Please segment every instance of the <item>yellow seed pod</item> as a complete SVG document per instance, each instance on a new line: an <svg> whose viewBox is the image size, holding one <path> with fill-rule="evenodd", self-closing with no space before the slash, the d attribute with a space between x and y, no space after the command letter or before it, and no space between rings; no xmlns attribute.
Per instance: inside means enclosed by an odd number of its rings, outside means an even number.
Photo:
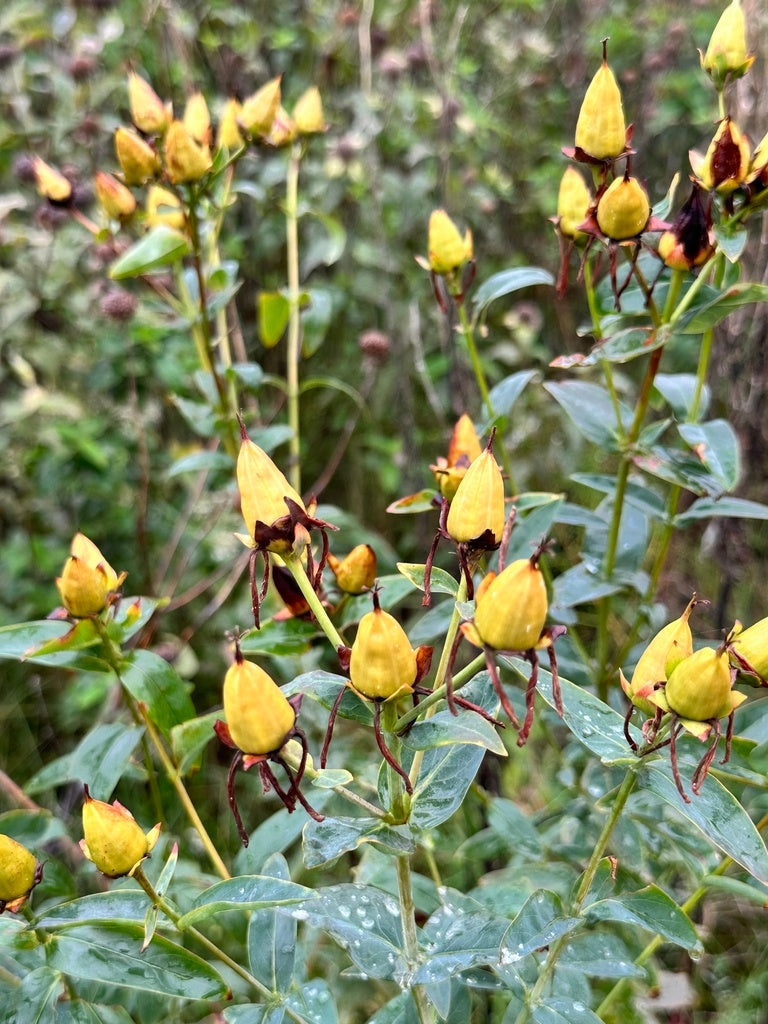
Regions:
<svg viewBox="0 0 768 1024"><path fill-rule="evenodd" d="M655 686L666 681L678 664L693 653L693 639L689 623L689 617L696 603L695 593L681 616L663 627L648 644L637 663L630 682L628 684L622 673L622 688L634 705L650 716L656 712L656 706L648 700L649 694L653 693Z"/></svg>
<svg viewBox="0 0 768 1024"><path fill-rule="evenodd" d="M159 224L164 224L174 229L181 230L185 228L185 218L179 198L171 191L158 185L152 185L148 190L147 195L145 221L148 226L155 226Z"/></svg>
<svg viewBox="0 0 768 1024"><path fill-rule="evenodd" d="M46 163L40 158L36 156L33 160L33 169L39 194L54 203L65 203L70 200L72 193L72 186L68 179L57 170Z"/></svg>
<svg viewBox="0 0 768 1024"><path fill-rule="evenodd" d="M481 444L473 423L466 411L460 417L454 427L449 445L447 460L449 466L453 466L464 456L470 465L482 452Z"/></svg>
<svg viewBox="0 0 768 1024"><path fill-rule="evenodd" d="M748 139L740 130L730 117L726 117L720 124L709 146L699 173L702 183L707 190L715 190L724 195L729 194L746 182L750 174L750 145Z"/></svg>
<svg viewBox="0 0 768 1024"><path fill-rule="evenodd" d="M568 166L564 173L559 186L557 213L559 230L563 236L577 240L586 239L586 233L576 230L585 220L593 198L581 174L573 167Z"/></svg>
<svg viewBox="0 0 768 1024"><path fill-rule="evenodd" d="M237 482L240 495L242 513L251 538L254 542L254 529L257 522L272 526L278 520L290 514L285 501L286 497L294 501L302 510L307 511L301 498L272 460L262 449L245 436L242 441L236 468ZM276 541L268 550L286 553L290 548L288 541Z"/></svg>
<svg viewBox="0 0 768 1024"><path fill-rule="evenodd" d="M196 92L190 96L186 103L182 122L186 130L198 145L207 147L211 139L211 126L209 110L205 99L202 93Z"/></svg>
<svg viewBox="0 0 768 1024"><path fill-rule="evenodd" d="M492 580L488 586L478 593L474 622L475 629L483 644L494 649L523 651L535 648L541 637L548 609L546 586L540 568L529 558L514 561Z"/></svg>
<svg viewBox="0 0 768 1024"><path fill-rule="evenodd" d="M169 127L165 139L165 165L169 179L174 183L194 182L199 180L211 167L211 158L208 146L198 144L182 122L174 120Z"/></svg>
<svg viewBox="0 0 768 1024"><path fill-rule="evenodd" d="M221 118L217 140L217 149L224 148L231 150L239 148L243 142L238 125L238 120L241 120L241 105L238 100L231 98L226 102Z"/></svg>
<svg viewBox="0 0 768 1024"><path fill-rule="evenodd" d="M733 694L731 688L731 676L729 659L726 651L702 648L680 662L672 672L667 682L664 693L669 709L682 718L697 722L704 722L728 716L735 707L732 698L736 698L736 705L746 698L741 694Z"/></svg>
<svg viewBox="0 0 768 1024"><path fill-rule="evenodd" d="M243 102L240 112L240 123L250 135L259 135L264 137L269 134L280 104L281 92L281 75L268 82L255 93Z"/></svg>
<svg viewBox="0 0 768 1024"><path fill-rule="evenodd" d="M450 506L446 524L447 532L458 543L470 543L479 539L488 531L493 535L493 544L498 545L502 537L505 519L504 486L501 471L490 448L486 448L470 465L459 484Z"/></svg>
<svg viewBox="0 0 768 1024"><path fill-rule="evenodd" d="M125 182L128 186L143 185L160 171L160 162L154 149L134 132L120 126L115 133L115 146L116 154L122 170Z"/></svg>
<svg viewBox="0 0 768 1024"><path fill-rule="evenodd" d="M86 858L94 863L108 877L118 877L132 874L136 868L155 846L160 832L159 823L145 834L128 809L116 801L110 804L91 798L86 786L82 816L84 837L80 844Z"/></svg>
<svg viewBox="0 0 768 1024"><path fill-rule="evenodd" d="M355 640L351 649L349 670L351 684L355 691L364 697L373 700L386 700L410 693L417 676L417 657L403 628L391 614L376 606L374 610L364 615L359 624Z"/></svg>
<svg viewBox="0 0 768 1024"><path fill-rule="evenodd" d="M590 83L585 94L578 117L575 134L575 145L586 154L598 160L604 160L616 158L624 151L626 142L626 129L621 94L614 75L607 63L605 43L603 43L603 62Z"/></svg>
<svg viewBox="0 0 768 1024"><path fill-rule="evenodd" d="M738 655L745 662L760 676L765 678L768 673L768 618L764 618L736 635L730 645ZM744 671L743 666L735 659L733 659L734 666Z"/></svg>
<svg viewBox="0 0 768 1024"><path fill-rule="evenodd" d="M257 756L273 753L282 747L295 724L295 711L273 679L260 666L239 657L226 673L223 689L224 713L232 740L244 753Z"/></svg>
<svg viewBox="0 0 768 1024"><path fill-rule="evenodd" d="M428 229L428 252L429 266L434 273L443 275L451 273L473 258L473 245L471 231L468 229L463 237L444 209L437 209L431 212Z"/></svg>
<svg viewBox="0 0 768 1024"><path fill-rule="evenodd" d="M344 559L340 560L330 553L328 557L328 564L333 572L339 587L344 593L358 595L371 588L376 580L377 570L377 557L370 545L360 544L355 547Z"/></svg>
<svg viewBox="0 0 768 1024"><path fill-rule="evenodd" d="M78 618L96 615L108 605L110 595L118 588L125 578L125 573L118 575L106 560L97 546L82 533L77 533L73 539L70 551L70 556L65 563L61 576L55 581L65 608L73 616Z"/></svg>
<svg viewBox="0 0 768 1024"><path fill-rule="evenodd" d="M627 176L615 179L602 195L597 206L596 217L600 230L610 239L617 241L629 240L638 236L644 229L650 216L650 205L646 191L635 177Z"/></svg>
<svg viewBox="0 0 768 1024"><path fill-rule="evenodd" d="M131 72L128 77L129 106L133 123L140 131L148 135L161 134L167 128L172 116L170 104L164 104L151 85L137 74Z"/></svg>
<svg viewBox="0 0 768 1024"><path fill-rule="evenodd" d="M316 86L311 86L302 95L297 102L293 110L293 121L299 134L313 134L325 132L326 126L323 111L322 101L319 90Z"/></svg>
<svg viewBox="0 0 768 1024"><path fill-rule="evenodd" d="M267 143L276 148L288 145L298 137L298 131L295 122L282 105L280 105L273 120L271 128L266 138Z"/></svg>
<svg viewBox="0 0 768 1024"><path fill-rule="evenodd" d="M699 51L702 69L708 73L718 89L722 89L728 80L743 76L756 59L747 52L745 19L740 0L733 0L723 12L710 38L706 53Z"/></svg>
<svg viewBox="0 0 768 1024"><path fill-rule="evenodd" d="M98 201L107 216L114 220L123 220L132 216L136 209L137 205L135 198L128 188L111 175L105 172L97 171L94 177L94 185Z"/></svg>
<svg viewBox="0 0 768 1024"><path fill-rule="evenodd" d="M29 893L35 884L38 867L34 855L22 845L6 835L0 833L0 903L12 905L20 905Z"/></svg>

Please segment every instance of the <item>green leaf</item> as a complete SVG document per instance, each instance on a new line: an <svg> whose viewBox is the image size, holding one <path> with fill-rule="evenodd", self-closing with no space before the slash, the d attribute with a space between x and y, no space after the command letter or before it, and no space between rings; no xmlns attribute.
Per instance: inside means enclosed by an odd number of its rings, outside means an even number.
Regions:
<svg viewBox="0 0 768 1024"><path fill-rule="evenodd" d="M618 935L601 931L587 933L582 932L571 937L563 947L560 963L590 977L614 979L625 978L645 978L646 971L634 963L634 955Z"/></svg>
<svg viewBox="0 0 768 1024"><path fill-rule="evenodd" d="M289 300L280 292L260 292L258 296L258 318L259 334L263 345L267 348L272 348L279 342L289 321L291 308Z"/></svg>
<svg viewBox="0 0 768 1024"><path fill-rule="evenodd" d="M168 396L170 401L183 418L190 429L197 437L212 438L216 432L216 416L212 406L204 402L194 401L173 393Z"/></svg>
<svg viewBox="0 0 768 1024"><path fill-rule="evenodd" d="M330 215L313 209L312 214L321 222L325 230L325 236L314 235L302 246L301 276L302 280L306 280L314 269L320 266L330 266L337 262L343 254L346 246L346 232L340 220Z"/></svg>
<svg viewBox="0 0 768 1024"><path fill-rule="evenodd" d="M713 300L690 310L675 324L675 332L700 334L714 327L734 311L745 305L768 302L768 285L745 283L736 283L725 290Z"/></svg>
<svg viewBox="0 0 768 1024"><path fill-rule="evenodd" d="M551 605L552 614L557 616L559 609L566 609L582 604L599 600L604 597L620 592L623 588L623 584L615 579L611 581L604 580L599 571L593 569L591 564L581 562L557 576L553 582Z"/></svg>
<svg viewBox="0 0 768 1024"><path fill-rule="evenodd" d="M188 685L164 659L151 651L140 649L130 652L121 671L121 681L135 700L145 704L150 718L163 733L169 739L172 727L195 717L195 711L188 692Z"/></svg>
<svg viewBox="0 0 768 1024"><path fill-rule="evenodd" d="M693 924L683 910L665 893L655 885L650 885L634 892L623 892L619 896L598 900L585 908L584 913L589 922L606 921L642 928L652 933L661 934L665 939L691 951L701 951L701 944Z"/></svg>
<svg viewBox="0 0 768 1024"><path fill-rule="evenodd" d="M432 915L424 928L424 940L427 944L428 952L410 980L416 984L432 984L443 982L454 974L478 965L490 965L498 963L500 943L509 926L508 919L482 910L470 911L449 905L440 908Z"/></svg>
<svg viewBox="0 0 768 1024"><path fill-rule="evenodd" d="M25 810L19 809L0 814L0 833L7 835L23 845L32 848L45 844L66 834L66 830L63 823L49 812L43 809L33 810Z"/></svg>
<svg viewBox="0 0 768 1024"><path fill-rule="evenodd" d="M657 374L654 380L654 388L668 403L677 418L682 421L687 419L693 406L698 384L698 377L694 374L682 374ZM699 408L700 414L705 414L710 402L711 393L709 387L705 385L701 393Z"/></svg>
<svg viewBox="0 0 768 1024"><path fill-rule="evenodd" d="M431 577L431 590L436 593L442 593L455 597L458 589L458 582L447 572L435 566L432 570ZM424 578L426 569L425 565L414 563L397 562L397 570L412 583L418 589L424 591Z"/></svg>
<svg viewBox="0 0 768 1024"><path fill-rule="evenodd" d="M228 988L214 969L198 956L164 938L156 936L149 947L142 952L143 925L104 924L99 926L76 926L50 936L44 948L48 965L68 975L112 986L123 986L185 999L216 999L224 996Z"/></svg>
<svg viewBox="0 0 768 1024"><path fill-rule="evenodd" d="M368 1024L419 1024L419 1019L413 999L410 991L404 991L388 1002L371 1017Z"/></svg>
<svg viewBox="0 0 768 1024"><path fill-rule="evenodd" d="M314 389L325 389L338 391L348 397L361 410L364 408L365 402L359 391L339 378L328 375L319 375L312 377L307 377L301 382L300 389L301 394Z"/></svg>
<svg viewBox="0 0 768 1024"><path fill-rule="evenodd" d="M658 494L646 486L630 480L626 484L625 499L626 503L636 508L653 520L663 521L666 516L666 507L664 502ZM616 477L607 474L587 473L575 473L570 476L573 481L608 495L615 495Z"/></svg>
<svg viewBox="0 0 768 1024"><path fill-rule="evenodd" d="M346 852L357 849L363 844L372 843L379 845L393 855L403 855L413 852L414 844L410 828L406 825L393 826L371 817L350 818L334 816L319 822L311 820L305 825L303 832L304 861L307 868L315 868L333 861Z"/></svg>
<svg viewBox="0 0 768 1024"><path fill-rule="evenodd" d="M410 514L436 510L435 499L439 501L440 495L437 490L427 488L415 493L398 499L388 505L386 511L392 514Z"/></svg>
<svg viewBox="0 0 768 1024"><path fill-rule="evenodd" d="M351 689L346 687L347 679L321 670L316 670L300 675L281 689L287 697L300 693L310 699L318 701L323 707L330 710L341 687L345 687L346 691L338 708L338 716L371 725L373 720L371 705L356 695Z"/></svg>
<svg viewBox="0 0 768 1024"><path fill-rule="evenodd" d="M277 993L287 993L292 984L296 950L297 922L290 916L271 908L252 911L248 929L248 951L250 971L269 991ZM290 870L284 857L276 853L264 867L264 875L290 883Z"/></svg>
<svg viewBox="0 0 768 1024"><path fill-rule="evenodd" d="M557 369L568 369L575 366L581 368L591 367L603 361L614 363L624 363L643 356L667 343L670 337L665 331L647 327L631 327L620 331L593 346L588 354L576 353L558 357L549 364Z"/></svg>
<svg viewBox="0 0 768 1024"><path fill-rule="evenodd" d="M524 515L521 515L521 504L516 501L517 515L507 554L507 565L516 559L529 557L542 538L548 535L553 524L559 520L560 511L563 505L563 496L553 494L547 502L535 507Z"/></svg>
<svg viewBox="0 0 768 1024"><path fill-rule="evenodd" d="M545 382L543 386L562 407L580 433L590 441L610 451L618 450L616 427L616 415L611 397L607 390L597 385L583 381L566 381L561 383ZM624 427L628 428L633 415L627 406L620 404L620 410Z"/></svg>
<svg viewBox="0 0 768 1024"><path fill-rule="evenodd" d="M64 644L55 644L73 631L72 623L54 620L42 620L9 625L0 628L0 659L15 660L56 667L87 668L94 671L111 671L110 667L99 659L80 654L77 648L70 649ZM35 653L44 647L47 651L52 642L55 646L47 653Z"/></svg>
<svg viewBox="0 0 768 1024"><path fill-rule="evenodd" d="M321 789L332 789L338 786L347 784L355 778L350 772L345 769L327 769L316 769L314 774L311 780L311 784Z"/></svg>
<svg viewBox="0 0 768 1024"><path fill-rule="evenodd" d="M57 1004L55 1024L134 1024L133 1020L123 1007L114 1005L109 1006L79 999L71 999L67 1001L61 1001Z"/></svg>
<svg viewBox="0 0 768 1024"><path fill-rule="evenodd" d="M531 370L517 372L505 378L491 389L489 396L490 402L495 414L493 419L487 418L478 426L478 433L481 435L487 432L493 424L508 416L514 404L526 386L536 375L536 371Z"/></svg>
<svg viewBox="0 0 768 1024"><path fill-rule="evenodd" d="M68 782L79 782L87 784L95 798L108 801L128 764L134 749L142 737L144 730L141 726L130 727L117 723L98 725L87 734L73 751L58 758L41 769L25 784L26 793L33 794L54 788Z"/></svg>
<svg viewBox="0 0 768 1024"><path fill-rule="evenodd" d="M494 726L472 710L462 710L455 716L448 710L444 710L427 719L415 723L403 738L404 745L413 750L425 750L452 744L471 744L476 745L502 756L507 756L507 751Z"/></svg>
<svg viewBox="0 0 768 1024"><path fill-rule="evenodd" d="M309 305L302 315L302 353L305 359L314 354L319 348L324 340L330 325L333 308L332 294L328 290L320 289L310 289L308 293L309 297Z"/></svg>
<svg viewBox="0 0 768 1024"><path fill-rule="evenodd" d="M285 1001L285 1005L299 1014L312 1024L338 1024L338 1016L333 994L326 982L320 978L315 978L303 984L297 992L295 990L289 993Z"/></svg>
<svg viewBox="0 0 768 1024"><path fill-rule="evenodd" d="M516 963L536 950L583 925L582 921L577 917L565 916L560 896L550 890L539 889L526 900L512 923L506 931L501 942L500 955L500 964L507 966Z"/></svg>
<svg viewBox="0 0 768 1024"><path fill-rule="evenodd" d="M698 794L692 795L690 803L685 803L678 792L669 762L660 760L649 763L639 780L642 785L675 809L702 832L706 839L742 866L759 881L768 884L768 852L762 839L746 811L731 793L710 773ZM690 783L681 771L684 788L690 792Z"/></svg>
<svg viewBox="0 0 768 1024"><path fill-rule="evenodd" d="M144 596L123 596L115 612L114 625L119 627L120 643L123 643L141 630L149 621L156 610L166 606L169 598L161 598L157 599Z"/></svg>
<svg viewBox="0 0 768 1024"><path fill-rule="evenodd" d="M45 909L35 920L35 925L48 929L77 924L90 924L113 921L142 922L148 905L146 895L138 889L121 889L91 894Z"/></svg>
<svg viewBox="0 0 768 1024"><path fill-rule="evenodd" d="M479 286L473 296L473 304L475 315L479 315L485 311L492 301L511 293L529 287L539 285L553 286L554 282L553 276L547 271L541 268L531 266L511 268L494 274Z"/></svg>
<svg viewBox="0 0 768 1024"><path fill-rule="evenodd" d="M595 1013L582 1003L568 999L551 997L537 1004L531 1011L531 1021L535 1024L602 1024L602 1020Z"/></svg>
<svg viewBox="0 0 768 1024"><path fill-rule="evenodd" d="M397 572L396 574L379 577L379 604L385 610L390 610L397 604L413 594L413 583ZM368 612L372 609L371 597L369 593L352 598L347 602L341 625L345 627L357 622Z"/></svg>
<svg viewBox="0 0 768 1024"><path fill-rule="evenodd" d="M263 1003L259 1004L240 1005L227 1008L224 1012L223 1016L227 1024L282 1024L285 1014L284 1007Z"/></svg>
<svg viewBox="0 0 768 1024"><path fill-rule="evenodd" d="M228 369L228 374L230 374L246 388L251 391L256 392L260 389L265 377L264 371L260 364L253 362L246 362L244 363L234 363Z"/></svg>
<svg viewBox="0 0 768 1024"><path fill-rule="evenodd" d="M462 745L443 746L426 751L412 799L411 823L416 827L426 829L434 828L449 818L461 804L485 754L484 747Z"/></svg>
<svg viewBox="0 0 768 1024"><path fill-rule="evenodd" d="M703 423L688 423L679 425L678 430L682 438L696 454L712 475L721 485L723 490L728 491L736 487L741 473L739 440L731 424L727 420L719 419Z"/></svg>
<svg viewBox="0 0 768 1024"><path fill-rule="evenodd" d="M10 1015L5 1018L15 1024L49 1024L55 1012L55 1001L61 997L62 979L59 972L48 967L39 967L32 970L24 976L19 986L15 990L6 988L3 1000L5 1008L4 1015L10 1010ZM10 1007L7 999L10 991Z"/></svg>
<svg viewBox="0 0 768 1024"><path fill-rule="evenodd" d="M215 735L213 728L215 721L223 716L223 711L214 711L202 716L190 719L172 728L170 732L171 745L174 759L181 777L185 777L191 770L199 768L200 756L202 752Z"/></svg>
<svg viewBox="0 0 768 1024"><path fill-rule="evenodd" d="M748 231L743 225L739 225L725 229L721 223L714 227L715 238L719 250L723 252L730 263L734 264L738 262L744 251L748 238Z"/></svg>
<svg viewBox="0 0 768 1024"><path fill-rule="evenodd" d="M696 494L721 495L723 486L700 462L687 453L663 446L654 446L644 455L637 455L634 460L635 464L651 476L679 485Z"/></svg>
<svg viewBox="0 0 768 1024"><path fill-rule="evenodd" d="M181 232L164 225L156 225L144 237L129 248L112 264L109 274L112 279L119 280L144 275L157 268L179 261L190 251L188 239Z"/></svg>
<svg viewBox="0 0 768 1024"><path fill-rule="evenodd" d="M374 887L349 884L341 884L318 890L317 897L293 914L300 920L305 920L312 926L323 929L345 950L358 968L372 978L387 979L406 979L410 971L404 949L400 906L393 897Z"/></svg>
<svg viewBox="0 0 768 1024"><path fill-rule="evenodd" d="M242 875L217 883L208 888L195 899L191 909L179 920L179 927L184 929L221 912L231 910L253 910L299 903L312 899L317 895L313 890L289 881L264 875Z"/></svg>
<svg viewBox="0 0 768 1024"><path fill-rule="evenodd" d="M184 456L174 461L167 471L167 477L172 478L186 473L195 472L225 470L231 470L233 463L232 458L224 452L219 451L201 450Z"/></svg>
<svg viewBox="0 0 768 1024"><path fill-rule="evenodd" d="M303 654L309 650L311 641L318 634L318 628L312 623L296 618L282 620L271 620L264 623L260 629L252 629L242 637L240 643L243 654L270 654L276 656L287 656Z"/></svg>
<svg viewBox="0 0 768 1024"><path fill-rule="evenodd" d="M696 501L685 511L675 516L674 523L676 527L681 527L693 522L714 517L723 517L742 518L763 520L768 519L768 505L743 499L727 496L721 498L702 497Z"/></svg>

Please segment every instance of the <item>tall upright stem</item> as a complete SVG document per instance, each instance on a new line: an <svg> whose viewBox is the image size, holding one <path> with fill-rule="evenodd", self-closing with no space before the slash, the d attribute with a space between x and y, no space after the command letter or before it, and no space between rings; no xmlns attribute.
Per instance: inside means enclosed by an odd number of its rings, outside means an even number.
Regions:
<svg viewBox="0 0 768 1024"><path fill-rule="evenodd" d="M300 339L299 274L298 219L298 184L302 147L297 141L291 147L286 184L286 234L289 315L287 339L287 361L286 374L288 421L291 429L289 471L289 481L297 492L301 492L299 380Z"/></svg>

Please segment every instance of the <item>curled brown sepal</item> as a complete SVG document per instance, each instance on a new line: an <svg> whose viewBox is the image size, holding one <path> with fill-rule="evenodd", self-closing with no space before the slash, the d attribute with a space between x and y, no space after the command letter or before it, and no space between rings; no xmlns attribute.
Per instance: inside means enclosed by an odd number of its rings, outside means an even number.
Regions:
<svg viewBox="0 0 768 1024"><path fill-rule="evenodd" d="M402 778L406 791L409 795L413 795L413 787L408 774L398 762L388 747L384 738L381 728L381 707L382 701L379 700L375 702L374 711L374 731L378 747L382 755L390 767Z"/></svg>

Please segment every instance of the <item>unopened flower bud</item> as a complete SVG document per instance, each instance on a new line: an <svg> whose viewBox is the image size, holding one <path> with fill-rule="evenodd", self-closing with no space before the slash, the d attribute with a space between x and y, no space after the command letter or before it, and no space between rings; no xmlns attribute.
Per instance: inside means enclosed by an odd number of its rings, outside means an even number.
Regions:
<svg viewBox="0 0 768 1024"><path fill-rule="evenodd" d="M306 753L304 748L298 740L291 738L284 744L280 750L280 756L285 763L294 771L298 771L304 761L304 774L306 774L311 778L316 775L313 758L309 753Z"/></svg>
<svg viewBox="0 0 768 1024"><path fill-rule="evenodd" d="M344 559L340 560L330 553L328 557L328 564L333 572L338 586L345 593L356 595L360 594L372 587L376 579L377 571L377 561L375 551L368 544L360 544L355 547Z"/></svg>
<svg viewBox="0 0 768 1024"><path fill-rule="evenodd" d="M733 661L736 667L744 671L748 671L747 666L755 674L764 679L768 678L768 618L764 618L751 626L739 632L733 639L730 646L739 657Z"/></svg>
<svg viewBox="0 0 768 1024"><path fill-rule="evenodd" d="M451 274L473 258L473 246L471 230L467 229L463 238L455 224L443 209L437 209L431 212L428 229L428 254L429 266L435 274Z"/></svg>
<svg viewBox="0 0 768 1024"><path fill-rule="evenodd" d="M259 666L242 658L238 650L238 656L226 673L223 689L224 714L231 738L238 748L248 755L260 756L279 751L295 724L295 711L273 679Z"/></svg>
<svg viewBox="0 0 768 1024"><path fill-rule="evenodd" d="M585 220L592 201L592 196L581 174L573 167L569 166L565 171L561 180L558 194L557 217L557 224L562 236L576 240L586 239L586 233L576 230Z"/></svg>
<svg viewBox="0 0 768 1024"><path fill-rule="evenodd" d="M448 501L452 501L460 484L472 462L482 453L480 442L471 419L464 412L455 425L449 445L447 458L439 457L435 465L430 466L435 476L441 493Z"/></svg>
<svg viewBox="0 0 768 1024"><path fill-rule="evenodd" d="M499 650L525 651L536 647L543 631L548 608L546 587L542 573L534 559L528 558L514 561L492 580L487 588L479 589L474 620L474 628L483 646ZM467 632L469 639L475 639L470 628Z"/></svg>
<svg viewBox="0 0 768 1024"><path fill-rule="evenodd" d="M184 128L198 145L207 147L211 138L211 126L209 110L205 99L202 93L198 92L190 96L185 107L183 119Z"/></svg>
<svg viewBox="0 0 768 1024"><path fill-rule="evenodd" d="M766 134L756 148L750 162L748 182L758 181L762 187L768 186L768 132Z"/></svg>
<svg viewBox="0 0 768 1024"><path fill-rule="evenodd" d="M169 127L165 139L165 164L169 179L174 183L196 182L210 170L212 162L208 146L199 144L181 121L174 120Z"/></svg>
<svg viewBox="0 0 768 1024"><path fill-rule="evenodd" d="M110 804L91 798L86 785L85 790L85 801L82 814L84 837L80 844L85 857L107 876L112 877L132 875L143 859L147 857L157 842L161 826L157 824L146 835L128 809L116 801Z"/></svg>
<svg viewBox="0 0 768 1024"><path fill-rule="evenodd" d="M142 185L159 172L160 168L160 162L154 149L134 132L120 126L115 132L115 147L117 158L120 164L126 184L130 186Z"/></svg>
<svg viewBox="0 0 768 1024"><path fill-rule="evenodd" d="M257 135L265 137L269 134L280 104L281 90L281 75L268 82L255 93L244 101L241 108L239 122L251 136Z"/></svg>
<svg viewBox="0 0 768 1024"><path fill-rule="evenodd" d="M148 226L154 226L162 224L181 231L185 226L185 216L179 199L173 192L158 185L151 185L147 193L145 220Z"/></svg>
<svg viewBox="0 0 768 1024"><path fill-rule="evenodd" d="M36 155L33 159L33 170L39 194L53 203L62 204L68 203L72 196L72 186L69 180L60 172L46 163Z"/></svg>
<svg viewBox="0 0 768 1024"><path fill-rule="evenodd" d="M728 116L720 124L717 131L710 144L701 166L694 169L706 190L714 190L727 195L746 182L750 169L750 146L747 138Z"/></svg>
<svg viewBox="0 0 768 1024"><path fill-rule="evenodd" d="M115 592L125 578L125 572L118 576L106 560L96 545L80 532L72 539L71 554L64 566L61 576L55 581L65 607L70 614L77 618L93 616L102 611L109 602L111 594Z"/></svg>
<svg viewBox="0 0 768 1024"><path fill-rule="evenodd" d="M109 218L116 220L124 220L132 216L137 206L136 199L128 188L111 175L101 171L97 171L94 177L94 184L97 198L99 203Z"/></svg>
<svg viewBox="0 0 768 1024"><path fill-rule="evenodd" d="M446 524L447 532L458 543L471 543L485 537L489 542L488 547L497 546L501 541L505 520L504 487L501 471L489 446L473 461L459 484L450 506Z"/></svg>
<svg viewBox="0 0 768 1024"><path fill-rule="evenodd" d="M325 132L326 128L320 92L316 86L311 86L302 95L297 102L293 110L293 120L299 134L312 134Z"/></svg>
<svg viewBox="0 0 768 1024"><path fill-rule="evenodd" d="M612 240L619 241L628 240L636 237L642 233L650 217L650 205L646 191L636 178L626 173L624 177L615 179L608 187L598 201L596 216L598 225L603 234Z"/></svg>
<svg viewBox="0 0 768 1024"><path fill-rule="evenodd" d="M352 687L362 696L372 700L386 700L410 693L418 672L417 657L403 628L395 618L376 604L375 608L361 619L351 651L349 670Z"/></svg>
<svg viewBox="0 0 768 1024"><path fill-rule="evenodd" d="M251 540L256 543L254 534L257 522L270 527L290 513L285 499L289 498L302 510L306 510L301 498L272 460L261 448L244 435L237 461L237 482L240 495L242 512ZM269 550L285 553L290 547L290 541L278 540L268 546Z"/></svg>
<svg viewBox="0 0 768 1024"><path fill-rule="evenodd" d="M626 130L621 94L613 73L607 64L606 41L603 41L603 62L587 88L577 121L575 136L575 146L585 154L597 160L608 160L619 156L625 150Z"/></svg>
<svg viewBox="0 0 768 1024"><path fill-rule="evenodd" d="M701 198L701 189L694 183L690 196L669 228L660 236L658 248L659 255L666 265L673 269L688 270L705 262L713 252L714 243L711 212L705 208Z"/></svg>
<svg viewBox="0 0 768 1024"><path fill-rule="evenodd" d="M131 119L136 127L142 132L148 135L161 134L167 127L172 117L170 104L164 104L151 85L137 74L132 72L128 77L128 88Z"/></svg>
<svg viewBox="0 0 768 1024"><path fill-rule="evenodd" d="M732 691L730 664L727 651L720 649L702 648L680 662L670 675L664 690L664 697L669 708L681 718L696 722L706 722L727 716L746 699L745 695ZM652 700L655 704L660 698L654 693Z"/></svg>
<svg viewBox="0 0 768 1024"><path fill-rule="evenodd" d="M267 136L267 141L272 147L279 148L287 145L296 139L298 132L295 122L282 105L280 105L276 112L269 132Z"/></svg>
<svg viewBox="0 0 768 1024"><path fill-rule="evenodd" d="M33 854L22 845L6 835L0 833L0 912L5 909L15 912L23 903L40 878L42 871Z"/></svg>
<svg viewBox="0 0 768 1024"><path fill-rule="evenodd" d="M242 118L240 102L232 97L227 102L221 117L217 141L217 148L225 148L229 150L234 150L241 146L243 140L238 127L238 121Z"/></svg>
<svg viewBox="0 0 768 1024"><path fill-rule="evenodd" d="M723 12L710 38L706 53L700 54L701 66L710 76L718 90L722 90L728 81L742 76L749 70L755 58L747 53L745 19L740 0L733 0Z"/></svg>
<svg viewBox="0 0 768 1024"><path fill-rule="evenodd" d="M654 691L658 684L664 683L678 664L693 653L693 640L689 622L691 612L696 603L695 594L680 617L664 626L650 641L637 663L630 682L620 673L622 688L634 705L650 716L655 714L656 707L648 698Z"/></svg>

